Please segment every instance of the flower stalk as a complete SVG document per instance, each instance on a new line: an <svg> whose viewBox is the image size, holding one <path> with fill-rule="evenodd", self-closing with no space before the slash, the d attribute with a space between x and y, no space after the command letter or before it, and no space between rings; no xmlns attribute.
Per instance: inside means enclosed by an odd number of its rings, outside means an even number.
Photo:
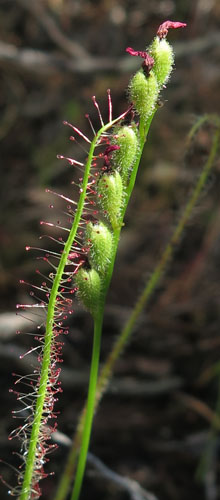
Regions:
<svg viewBox="0 0 220 500"><path fill-rule="evenodd" d="M58 324L57 311L59 316L65 319L64 313L70 299L63 299L64 288L63 288L64 282L73 280L72 278L64 279L66 267L70 264L70 256L76 253L74 244L85 209L88 198L88 189L91 170L94 159L94 151L105 133L125 117L127 112L122 115L102 126L95 136L91 144L87 160L85 167L83 180L80 189L80 195L76 210L75 210L73 223L67 240L62 251L57 269L56 270L49 296L49 301L47 307L46 331L45 332L43 353L41 361L41 369L38 382L36 388L36 403L33 412L33 420L28 423L28 427L32 426L30 437L25 433L25 440L29 442L28 453L24 456L25 464L25 469L19 499L24 500L39 498L41 491L39 487L39 480L46 476L43 470L43 465L45 461L44 457L49 449L44 445L45 435L45 428L48 418L52 416L52 405L51 407L51 416L48 411L48 398L51 393L51 387L55 385L59 376L60 370L55 370L55 363L58 362L58 353L53 354L55 344L58 333L63 333L63 330L57 331ZM76 268L77 272L84 262L83 257ZM55 428L51 426L50 433L52 433ZM17 431L13 433L16 436L21 433ZM23 309L28 306L17 305ZM64 303L60 310L60 302ZM71 288L70 293L76 291ZM46 302L42 303L46 308ZM18 400L21 396L18 392ZM59 317L60 326L62 322ZM75 269L72 275L75 275ZM26 250L30 250L29 246ZM44 283L45 291L46 287Z"/></svg>
<svg viewBox="0 0 220 500"><path fill-rule="evenodd" d="M218 119L211 117L217 129L214 135L209 155L196 184L177 225L161 257L145 287L139 296L135 304L132 312L124 327L118 337L101 370L98 380L95 401L95 411L97 409L110 381L116 362L124 350L133 333L135 325L143 310L147 306L150 299L156 288L160 282L167 266L173 256L177 244L179 243L183 233L201 193L207 181L210 171L214 164L218 152L220 141L220 123ZM82 430L85 424L86 404L81 413L68 457L67 462L56 493L55 500L65 500L69 491L72 477L73 477L77 461L78 450L82 439ZM196 124L192 130L191 139L200 124Z"/></svg>
<svg viewBox="0 0 220 500"><path fill-rule="evenodd" d="M100 129L96 133L89 117L88 117L94 136L92 141L77 128L65 122L75 133L89 145L88 156L84 164L70 158L59 155L74 167L84 167L83 176L80 180L79 199L77 203L62 196L69 203L68 208L70 228L61 228L69 234L65 243L61 237L57 242L62 245L61 252L47 252L44 259L53 270L38 288L46 297L34 306L43 308L46 312L45 334L35 338L40 341L42 348L38 358L40 365L39 369L35 374L36 384L33 390L34 403L24 425L13 434L24 439L24 473L19 475L19 500L37 500L41 494L39 481L46 476L43 467L47 460L45 456L53 446L47 443L56 427L48 426L48 419L57 417L53 410L56 393L60 392L58 380L60 370L55 367L61 360L62 343L58 339L59 335L68 332L63 323L71 312L72 294L76 294L84 306L92 315L94 322L94 336L90 378L86 409L83 421L82 439L75 479L71 500L78 500L82 485L95 408L97 404L97 382L103 319L105 302L112 276L118 245L126 211L134 186L143 150L152 120L158 108L157 102L161 88L169 78L173 64L173 52L166 39L169 28L185 27L184 23L167 21L158 28L157 36L147 51L136 51L129 47L126 51L131 55L143 58L141 69L132 77L129 87L130 106L123 114L113 119L110 91L108 91L109 120L105 125L95 96L93 102L100 120ZM156 270L154 281L158 281L164 261ZM165 263L170 253L169 247L164 257ZM97 153L97 147L105 147L104 151ZM18 400L23 401L23 395L17 393ZM47 226L54 226L49 222L41 222ZM138 312L142 304L142 300L137 308ZM30 306L18 305L23 309ZM125 117L129 123L124 125ZM179 232L185 224L184 220Z"/></svg>
<svg viewBox="0 0 220 500"><path fill-rule="evenodd" d="M124 185L125 194L123 200L121 196L122 190L122 181L118 169L115 174L101 179L102 185L98 185L98 193L104 198L100 201L110 221L113 231L113 241L114 241L111 261L109 265L109 271L106 272L105 282L102 293L104 303L111 279L121 230L128 203L133 190L138 169L149 129L154 115L157 109L156 103L159 92L159 87L157 82L157 78L153 72L154 59L146 53L138 52L134 54L130 47L127 51L133 55L139 55L144 58L143 68L143 72L137 72L132 79L130 85L130 98L136 110L139 114L140 120L137 133L139 140L139 150L136 160L133 165L130 177ZM80 494L85 467L90 437L92 422L91 406L94 414L96 394L94 387L96 383L97 373L93 374L93 360L92 363L87 406L82 436L82 440L71 500L78 500ZM167 80L172 68L172 62L168 53L168 61L163 54L165 62L162 79ZM122 152L122 148L115 152L116 168L117 168L117 156ZM123 171L123 158L120 159L122 173ZM96 320L95 326L94 339L96 336ZM96 358L93 351L93 359ZM120 146L120 142L115 141ZM106 193L103 192L106 188ZM133 157L131 162L133 164ZM99 350L97 355L99 357Z"/></svg>

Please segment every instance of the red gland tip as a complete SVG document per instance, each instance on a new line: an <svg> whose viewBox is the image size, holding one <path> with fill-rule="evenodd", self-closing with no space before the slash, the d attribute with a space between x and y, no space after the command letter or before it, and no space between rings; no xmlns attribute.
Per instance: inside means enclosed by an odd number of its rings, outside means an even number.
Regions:
<svg viewBox="0 0 220 500"><path fill-rule="evenodd" d="M179 28L186 27L187 25L186 23L178 22L167 20L159 26L157 33L157 37L158 35L160 39L162 39L166 37L170 28L174 29Z"/></svg>

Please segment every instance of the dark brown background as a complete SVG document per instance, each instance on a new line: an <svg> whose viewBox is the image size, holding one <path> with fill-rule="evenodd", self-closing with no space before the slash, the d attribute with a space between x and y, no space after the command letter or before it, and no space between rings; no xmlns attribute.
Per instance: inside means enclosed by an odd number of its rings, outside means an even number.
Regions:
<svg viewBox="0 0 220 500"><path fill-rule="evenodd" d="M126 108L126 89L130 76L138 66L139 61L126 55L125 50L128 45L142 51L153 37L159 24L167 19L188 22L187 29L170 32L169 39L174 45L176 54L176 68L162 97L164 104L154 119L121 239L119 253L107 306L103 339L102 360L106 356L160 255L197 178L208 153L213 132L213 126L204 126L189 151L186 144L187 133L198 118L206 113L219 113L220 59L220 3L216 0L87 1L83 0L0 0L0 72L1 208L0 223L1 245L0 278L1 312L0 323L1 345L1 397L0 438L2 459L17 466L18 460L12 453L17 444L6 437L15 425L10 412L16 405L15 397L7 392L13 383L12 372L21 373L29 372L28 358L19 361L19 355L33 344L30 336L15 336L19 318L14 314L16 302L26 302L26 290L17 283L22 278L35 283L35 270L38 266L33 255L25 253L25 244L37 245L40 232L39 220L59 217L60 203L44 192L46 186L72 197L73 170L55 158L57 154L70 154L80 160L83 153L68 141L68 132L61 122L66 119L88 132L84 114L89 111L96 126L97 117L90 98L95 94L106 118L107 112L106 88L112 89L114 117ZM219 496L219 441L215 435L206 471L200 483L195 478L197 467L210 439L209 430L217 402L219 379L214 367L219 358L220 250L219 160L215 167L202 197L176 251L174 259L137 327L133 339L116 366L115 379L96 417L90 450L119 474L136 480L160 500L216 500ZM91 349L91 320L81 308L77 307L72 319L69 336L65 339L63 373L62 378L64 391L56 408L60 410L59 429L71 437L77 421L77 415L85 399ZM108 480L93 474L89 468L81 499L127 499L128 494ZM48 469L57 473L43 483L44 499L52 500L54 488L66 451L62 446L51 457ZM2 463L3 477L13 485L14 473ZM1 486L1 499L8 498L7 489ZM51 202L55 205L53 215L48 207Z"/></svg>

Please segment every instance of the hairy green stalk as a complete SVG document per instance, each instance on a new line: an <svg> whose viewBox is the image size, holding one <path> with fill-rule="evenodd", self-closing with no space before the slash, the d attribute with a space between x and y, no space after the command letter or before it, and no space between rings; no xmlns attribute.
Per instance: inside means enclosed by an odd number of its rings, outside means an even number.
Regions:
<svg viewBox="0 0 220 500"><path fill-rule="evenodd" d="M79 453L77 470L71 500L78 500L85 469L94 412L100 398L104 382L102 373L97 387L97 383L102 327L105 302L112 276L121 231L127 206L133 190L144 146L151 122L158 107L157 103L160 91L168 80L172 70L174 60L173 51L166 39L169 28L186 27L185 23L166 21L160 26L148 52L136 51L130 47L126 49L129 54L144 59L141 67L130 80L129 95L130 105L127 111L113 121L110 91L108 91L109 121L105 126L95 96L93 100L102 126L96 134L89 118L91 127L95 135L92 142L75 127L69 124L90 146L80 190L80 194L75 213L68 209L70 214L74 219L61 255L51 252L52 256L59 258L59 263L57 267L50 262L55 272L48 276L53 285L49 293L45 295L50 299L34 306L47 307L46 332L44 338L39 340L43 343L42 355L38 356L41 363L40 376L33 394L36 399L32 416L21 429L24 434L25 446L28 450L25 459L25 469L23 482L21 487L20 500L28 500L40 497L39 480L45 476L43 469L44 456L51 447L43 446L48 436L46 429L48 418L53 417L54 395L57 391L55 385L60 371L53 368L59 359L61 343L56 341L56 336L63 332L62 328L57 330L66 317L63 313L68 302L63 294L77 291L78 296L88 311L92 314L94 322L94 336L90 378L86 410L80 424L80 437L81 447ZM151 282L147 286L143 295L139 300L127 328L123 332L118 348L117 342L107 366L107 371L111 372L111 363L114 359L114 351L117 357L123 345L130 334L135 321L148 297L155 287L192 210L206 177L205 172L184 212L183 216L153 275ZM104 160L102 167L93 174L92 167L97 166L97 159L101 156ZM90 211L95 202L95 196L99 207L100 220L96 218L98 211ZM98 145L106 145L104 152L97 156L95 150ZM123 120L130 112L129 125L124 125ZM41 290L48 292L48 286L42 282ZM72 264L76 266L74 272L69 272L68 267ZM32 428L30 433L25 430L32 421ZM74 280L75 287L64 286ZM84 165L68 158L71 164ZM58 489L64 495L65 485ZM107 218L107 224L101 220ZM84 246L80 245L83 237Z"/></svg>
<svg viewBox="0 0 220 500"><path fill-rule="evenodd" d="M82 442L76 477L75 478L74 488L72 493L71 500L79 497L80 492L85 469L87 455L90 438L93 419L95 404L96 389L98 372L100 351L101 340L102 330L103 314L103 310L100 310L100 314L94 319L94 331L93 348L91 365L87 404L83 435L82 438Z"/></svg>
<svg viewBox="0 0 220 500"><path fill-rule="evenodd" d="M125 347L133 332L136 323L139 317L152 295L160 281L166 268L168 263L173 256L176 246L179 242L190 217L208 177L216 157L219 145L220 129L218 129L214 135L209 155L198 180L194 188L189 200L177 225L163 253L159 262L153 272L143 291L138 298L131 314L122 331L118 337L100 373L98 380L95 398L95 408L97 408L106 389L113 372L115 364ZM86 405L81 414L75 435L73 439L73 443L68 457L66 466L60 481L60 483L54 500L65 500L67 496L75 469L78 451L82 438L82 430L85 425Z"/></svg>
<svg viewBox="0 0 220 500"><path fill-rule="evenodd" d="M100 351L100 345L105 301L108 290L110 284L117 252L124 215L134 186L136 177L148 131L156 110L155 110L150 117L145 127L141 119L140 128L141 132L139 153L137 159L133 168L124 203L121 216L118 222L118 226L113 231L113 245L112 254L102 292L102 297L101 301L103 305L102 307L100 303L100 308L98 317L94 317L94 339L92 359L90 373L90 378L85 416L83 424L83 431L78 463L71 500L78 500L80 493L85 469L88 450L92 426L92 422L93 418L96 401L96 389L98 370L98 363Z"/></svg>
<svg viewBox="0 0 220 500"><path fill-rule="evenodd" d="M89 174L94 151L98 137L95 137L92 143L85 169L85 173L82 186L82 191L79 200L73 224L64 248L53 284L49 301L47 319L46 325L45 342L40 379L37 401L35 411L35 415L30 440L30 444L26 464L25 473L20 496L20 500L27 500L30 498L31 490L31 486L35 462L35 456L39 433L40 427L42 423L43 408L47 389L47 385L50 360L51 344L53 340L54 314L57 299L59 292L60 281L64 271L72 244L73 244L81 217L84 205Z"/></svg>
<svg viewBox="0 0 220 500"><path fill-rule="evenodd" d="M93 270L81 270L76 278L76 282L79 289L79 295L83 303L92 314L95 321L95 338L96 336L96 318L99 317L102 324L104 305L112 274L122 225L127 206L134 186L139 165L150 124L157 109L157 102L160 90L169 77L174 61L172 48L165 39L169 28L185 27L184 23L167 21L159 27L157 34L149 49L149 53L145 52L135 51L130 47L126 49L130 55L143 57L144 61L140 70L132 77L129 87L130 100L139 117L139 125L132 122L129 127L125 127L115 132L115 142L106 149L105 156L105 167L107 171L101 178L97 185L97 190L103 212L108 217L113 233L113 246L110 261L107 266L106 272L103 276L98 253L96 257L93 249L89 259ZM96 397L94 389L97 375L97 361L101 344L97 343L98 352L93 354L93 359L91 368L87 408L82 422L83 426L82 439L75 479L71 500L78 500L81 488L84 473L89 442ZM94 226L91 236L91 240L97 249L98 235ZM115 151L112 166L107 157L110 151ZM59 488L58 498L63 495L65 486L63 482ZM102 244L103 258L105 257L104 240L99 238ZM104 231L100 228L102 235Z"/></svg>
<svg viewBox="0 0 220 500"><path fill-rule="evenodd" d="M53 338L54 318L57 298L59 295L59 290L60 284L72 245L75 239L84 208L87 186L94 154L94 151L101 136L105 132L114 125L120 117L105 125L97 132L91 144L87 161L85 167L83 181L81 186L80 195L75 214L74 220L62 253L52 287L49 300L48 307L46 326L44 349L41 370L39 386L36 403L34 419L31 432L28 452L26 460L25 471L20 496L20 500L29 500L31 496L31 492L36 458L36 450L39 437L40 428L42 424L44 405L46 395L50 362L51 348Z"/></svg>

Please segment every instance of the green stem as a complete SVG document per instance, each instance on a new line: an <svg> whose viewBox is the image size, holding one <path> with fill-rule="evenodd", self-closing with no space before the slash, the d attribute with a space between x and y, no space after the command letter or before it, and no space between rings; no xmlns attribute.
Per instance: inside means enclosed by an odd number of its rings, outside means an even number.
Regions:
<svg viewBox="0 0 220 500"><path fill-rule="evenodd" d="M172 256L176 246L183 232L201 192L204 186L217 153L220 134L220 130L217 130L214 136L211 149L206 163L191 196L175 229L163 253L159 262L146 286L136 302L132 313L115 343L112 350L107 359L102 369L98 379L95 402L95 409L96 409L107 386L113 371L115 363L122 352L133 331L134 326L143 309L147 304L151 296L159 282L169 260ZM86 407L84 407L77 427L70 452L68 457L66 466L58 488L55 500L64 500L67 496L70 485L74 472L78 451L82 437L82 430L85 424ZM120 231L115 236L115 250L120 236ZM144 141L144 133L141 140Z"/></svg>
<svg viewBox="0 0 220 500"><path fill-rule="evenodd" d="M82 438L82 442L75 480L71 500L77 500L80 494L85 469L88 450L92 426L95 403L96 389L100 352L101 339L102 329L103 313L103 309L101 309L98 316L94 320L94 331L93 348L91 365L89 386L88 393L87 406L84 426Z"/></svg>
<svg viewBox="0 0 220 500"><path fill-rule="evenodd" d="M193 209L206 182L218 150L220 134L220 129L215 132L210 152L201 174L191 196L175 229L162 255L160 260L152 274L143 291L138 298L130 317L124 327L113 347L113 349L107 359L99 377L97 388L98 393L97 398L97 403L98 405L105 387L107 384L113 370L115 362L121 353L133 330L135 324L143 309L147 304L152 294L159 282L168 263L170 258L172 257L177 244L191 215Z"/></svg>
<svg viewBox="0 0 220 500"><path fill-rule="evenodd" d="M72 245L74 241L83 210L86 195L86 191L90 169L97 140L97 135L92 142L87 162L85 168L85 173L82 185L81 192L75 215L74 222L63 250L51 291L48 308L43 358L42 363L39 386L35 410L34 420L33 422L25 471L20 498L20 500L28 500L31 495L32 480L34 472L36 451L43 415L45 399L46 395L50 362L51 345L53 340L53 332L54 320L57 296L59 295L59 288L62 277Z"/></svg>
<svg viewBox="0 0 220 500"><path fill-rule="evenodd" d="M72 493L71 500L78 500L80 493L85 470L87 456L93 420L96 398L96 389L101 340L102 328L106 295L110 284L115 262L122 224L122 221L119 227L113 230L113 246L111 260L106 277L105 278L102 289L102 293L99 306L99 311L97 317L94 318L94 334L93 349L91 365L88 395L85 415L83 423L82 439L78 462L74 484ZM125 202L126 205L123 212L122 219L126 209L129 198ZM108 124L108 128L113 125L112 121L111 124ZM139 164L141 155L140 155L138 164Z"/></svg>
<svg viewBox="0 0 220 500"><path fill-rule="evenodd" d="M139 129L140 137L140 142L139 153L133 168L124 203L124 206L121 215L121 221L118 227L113 230L113 244L111 260L102 290L102 299L100 302L100 317L99 321L103 323L104 305L114 269L114 265L124 217L127 207L134 185L143 150L148 132L155 113L155 110L145 124L143 120L140 120L140 125ZM90 374L90 379L88 395L89 415L88 414L88 405L84 412L83 419L80 420L80 442L82 436L82 441L72 495L71 500L77 500L79 496L84 473L92 425L93 415L90 408L93 408L93 413L97 402L95 399L96 391L95 391L94 395L89 394L91 390L90 386L94 384L93 361L92 362ZM66 497L69 487L80 443L79 444L77 439L75 450L72 451L60 483L54 500L62 500ZM96 319L94 327L96 328ZM72 466L73 461L74 465Z"/></svg>
<svg viewBox="0 0 220 500"><path fill-rule="evenodd" d="M157 108L155 108L155 109L151 115L148 119L146 124L142 117L140 120L139 131L139 137L140 141L139 148L139 152L136 160L133 166L132 167L132 171L129 183L126 191L126 195L125 210L126 210L128 203L134 187L138 170L143 151L143 150L152 121L157 110Z"/></svg>
<svg viewBox="0 0 220 500"><path fill-rule="evenodd" d="M148 121L145 127L142 127L142 120L140 126L142 134L141 137L141 144L138 158L133 169L127 196L125 200L121 218L121 223L119 227L114 229L113 234L113 247L111 260L105 280L102 292L102 298L100 302L100 309L98 319L94 318L94 338L93 351L91 365L90 378L87 403L87 407L82 437L82 441L73 489L71 500L78 500L80 494L85 468L89 444L92 426L93 416L95 408L96 388L100 347L105 300L111 280L121 231L124 216L135 182L135 180L143 149L146 139L146 135L149 129L154 113Z"/></svg>
<svg viewBox="0 0 220 500"><path fill-rule="evenodd" d="M45 400L47 391L48 378L50 366L50 361L51 347L53 340L53 332L56 304L57 298L59 294L59 288L65 267L67 263L69 253L74 242L83 211L87 190L87 186L95 149L98 141L101 135L115 124L121 118L119 117L103 126L98 132L91 143L90 149L85 167L83 181L81 186L80 195L76 210L73 224L63 250L51 290L48 306L45 337L44 348L40 377L39 387L36 402L34 418L30 437L28 454L27 454L25 471L20 496L20 500L28 500L31 496L31 491L34 473L36 458L36 451L43 417Z"/></svg>
<svg viewBox="0 0 220 500"><path fill-rule="evenodd" d="M81 424L81 429L82 435L81 444L73 489L72 493L71 500L78 500L80 493L85 470L86 463L90 439L94 414L96 405L97 382L100 351L101 340L105 301L111 278L114 266L114 263L117 251L121 228L119 228L114 230L113 237L113 244L112 257L111 261L102 291L98 315L94 319L94 331L93 348L89 383L88 396L83 421ZM61 484L61 496L64 492L65 486L69 487L69 480Z"/></svg>

